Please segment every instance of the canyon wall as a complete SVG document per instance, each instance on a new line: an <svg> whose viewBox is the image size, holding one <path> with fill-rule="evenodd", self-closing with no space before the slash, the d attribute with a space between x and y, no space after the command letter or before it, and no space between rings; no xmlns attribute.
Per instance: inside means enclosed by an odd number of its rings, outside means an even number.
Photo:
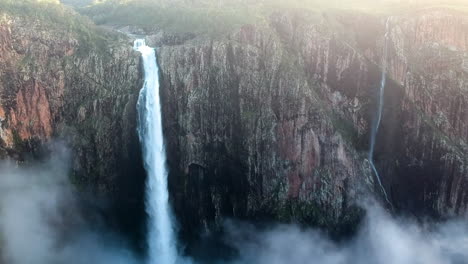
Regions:
<svg viewBox="0 0 468 264"><path fill-rule="evenodd" d="M104 217L108 219L120 229L132 229L144 216L142 187L145 175L141 164L140 151L136 129L136 102L142 83L139 68L139 55L131 49L131 43L126 37L95 28L83 21L72 21L76 24L59 24L43 19L5 13L0 12L0 154L2 158L11 157L22 163L41 157L44 153L44 144L53 141L60 141L72 150L72 159L70 163L70 179L83 194L83 198L92 206L104 211Z"/></svg>
<svg viewBox="0 0 468 264"><path fill-rule="evenodd" d="M305 11L273 13L266 26L247 26L224 38L207 40L202 38L178 39L162 33L147 38L157 47L162 79L165 124L174 206L181 225L189 230L202 230L221 223L226 217L279 219L321 226L341 233L359 218L360 212L354 205L371 192L382 198L382 193L370 171L367 156L370 125L376 116L385 30L386 17L353 12L316 13ZM385 88L383 119L377 141L375 160L395 211L441 218L466 214L468 202L467 190L468 90L467 48L468 20L466 14L447 9L429 9L390 18L387 84Z"/></svg>
<svg viewBox="0 0 468 264"><path fill-rule="evenodd" d="M188 239L219 226L228 218L292 221L325 228L336 234L352 231L363 213L357 206L369 193L381 200L382 194L367 162L370 125L376 116L384 39L388 33L388 68L383 117L377 140L375 161L395 212L403 212L440 218L466 214L468 205L467 185L468 147L468 19L465 13L439 8L411 12L389 18L389 32L385 32L387 17L351 11L318 12L286 10L272 14L265 23L243 26L234 32L216 37L192 34L173 34L155 29L156 34L147 37L147 43L156 47L160 73L171 201L183 236ZM138 56L131 48L131 39L87 25L54 26L41 20L6 14L0 14L0 156L25 161L40 154L42 144L56 138L61 139L72 148L71 178L81 191L103 198L92 202L109 213L109 220L141 241L142 230L132 229L144 226L143 190L144 177L136 128L136 101L142 81Z"/></svg>

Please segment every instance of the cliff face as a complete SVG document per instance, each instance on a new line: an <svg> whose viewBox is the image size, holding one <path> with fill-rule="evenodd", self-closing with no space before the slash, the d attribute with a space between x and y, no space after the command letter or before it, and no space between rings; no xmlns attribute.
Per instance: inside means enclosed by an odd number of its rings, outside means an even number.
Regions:
<svg viewBox="0 0 468 264"><path fill-rule="evenodd" d="M312 224L331 226L345 218L350 217L349 202L358 189L356 184L368 181L368 171L363 162L364 156L357 152L354 143L356 135L351 123L343 118L329 100L334 100L335 95L316 77L309 76L309 65L321 64L306 61L300 52L293 45L300 44L283 33L279 27L260 29L250 26L246 26L228 40L194 43L169 47L165 46L158 49L162 80L167 147L170 167L175 209L183 226L191 226L193 230L215 223L220 224L224 216L249 217L272 217L283 220L294 219ZM310 36L313 41L305 52L322 53L316 49L326 37L317 33L320 39ZM287 26L287 15L274 22ZM289 34L297 30L291 27L283 30ZM307 38L308 34L297 34Z"/></svg>
<svg viewBox="0 0 468 264"><path fill-rule="evenodd" d="M454 11L434 10L430 12L423 12L416 15L390 19L392 26L390 33L391 50L389 77L404 88L404 96L399 106L398 113L401 116L394 121L399 125L388 124L383 130L387 132L382 134L380 151L385 161L382 166L385 171L388 185L400 207L416 212L430 213L445 216L463 215L467 213L468 199L467 188L468 178L468 68L466 67L468 46L468 16Z"/></svg>
<svg viewBox="0 0 468 264"><path fill-rule="evenodd" d="M161 32L147 37L148 44L156 46L161 78L164 126L168 158L171 201L183 234L192 238L201 231L219 226L226 217L294 221L328 228L338 233L346 231L359 219L360 213L355 204L365 194L383 195L367 162L370 124L376 117L384 38L388 34L388 67L383 116L377 140L375 162L395 210L440 217L466 214L468 205L467 171L468 111L468 18L463 13L447 10L425 10L389 18L389 31L384 30L387 18L345 11L319 14L307 11L284 11L273 14L264 25L247 25L227 36L215 39L192 34L174 35ZM36 153L41 144L55 138L63 138L73 150L72 178L81 189L94 193L110 202L106 207L121 228L133 233L135 226L143 226L144 213L143 192L144 175L136 131L136 102L141 83L138 55L132 51L130 42L113 34L71 30L66 27L52 27L43 21L2 14L0 18L0 157L10 156L20 160L28 159L25 153Z"/></svg>
<svg viewBox="0 0 468 264"><path fill-rule="evenodd" d="M468 131L467 127L468 119L468 71L466 67L468 30L468 18L466 14L450 10L433 9L397 17L389 17L389 43L388 76L394 85L399 86L403 93L393 104L387 102L391 92L387 89L383 124L379 137L379 144L377 154L380 159L380 166L386 179L388 188L397 207L417 214L421 213L444 217L466 214L468 198L466 193L467 175ZM371 43L364 37L358 37L357 44L371 62L381 62L383 38ZM364 20L354 24L354 28L366 28ZM382 29L375 27L371 31L383 33Z"/></svg>
<svg viewBox="0 0 468 264"><path fill-rule="evenodd" d="M52 24L43 20L5 14L0 14L0 157L9 156L19 160L26 160L40 152L41 145L53 139L62 139L73 151L73 158L71 162L71 178L78 188L94 196L93 206L103 207L110 218L120 219L117 225L124 229L143 219L143 192L144 172L141 165L139 145L136 133L136 102L141 83L139 71L139 55L132 50L129 42L119 36L82 25L86 31L76 30L66 25ZM132 212L136 218L130 218L127 212Z"/></svg>
<svg viewBox="0 0 468 264"><path fill-rule="evenodd" d="M288 219L329 227L355 221L358 213L351 205L361 193L372 192L382 195L368 166L367 154L370 125L376 116L386 18L356 13L341 12L322 15L305 12L283 12L272 15L267 26L247 26L223 39L207 41L200 38L173 43L163 34L148 37L149 41L158 46L158 57L161 68L166 142L169 157L171 189L176 213L182 226L190 230L209 227L213 223L219 224L225 216ZM466 67L467 15L449 10L427 10L390 18L388 49L389 58L383 117L377 140L375 160L392 203L397 210L441 217L466 214L467 208L467 128L468 124L467 91L468 71Z"/></svg>

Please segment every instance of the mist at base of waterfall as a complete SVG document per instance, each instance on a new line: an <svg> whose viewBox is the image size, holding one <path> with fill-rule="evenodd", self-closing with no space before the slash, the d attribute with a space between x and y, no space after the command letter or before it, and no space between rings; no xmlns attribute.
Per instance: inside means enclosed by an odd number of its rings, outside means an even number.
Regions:
<svg viewBox="0 0 468 264"><path fill-rule="evenodd" d="M354 236L344 241L337 242L331 239L321 230L309 228L303 228L293 224L279 224L258 228L255 222L240 222L233 219L224 223L224 235L213 243L203 239L198 243L208 245L201 248L203 257L189 256L178 258L178 264L253 264L301 264L306 263L329 264L346 264L350 263L369 264L459 264L468 263L468 227L465 219L455 220L442 223L421 223L411 219L391 216L376 204L366 208L366 216ZM132 251L124 238L95 222L86 221L86 217L77 208L75 187L68 181L67 151L59 147L54 156L42 162L31 164L26 167L19 167L13 162L6 161L0 162L0 238L0 263L11 264L41 264L60 263L83 264L91 263L98 264L146 264L146 258ZM185 241L178 241L182 247Z"/></svg>
<svg viewBox="0 0 468 264"><path fill-rule="evenodd" d="M69 181L70 169L70 151L62 144L54 142L49 146L52 153L50 157L45 157L40 161L23 162L20 166L16 161L8 160L0 161L0 264L84 264L89 263L138 264L142 261L131 249L127 240L106 226L104 221L94 210L83 210L83 204L74 184Z"/></svg>
<svg viewBox="0 0 468 264"><path fill-rule="evenodd" d="M392 217L381 208L376 205L366 208L366 216L356 235L346 241L336 242L319 230L313 229L304 229L294 225L279 225L265 229L259 230L248 224L227 224L228 235L226 241L236 249L239 255L229 263L238 264L254 263L261 264L299 263L340 264L354 263L365 264L450 264L457 264L468 263L468 224L460 220L437 224L417 223L410 219Z"/></svg>

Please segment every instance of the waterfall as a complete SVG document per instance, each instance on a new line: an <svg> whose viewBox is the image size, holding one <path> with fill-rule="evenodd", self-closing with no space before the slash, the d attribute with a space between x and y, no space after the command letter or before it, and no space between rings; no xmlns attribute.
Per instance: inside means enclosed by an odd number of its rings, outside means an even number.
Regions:
<svg viewBox="0 0 468 264"><path fill-rule="evenodd" d="M379 185L384 195L386 201L391 205L390 201L383 185L379 174L375 166L373 159L376 137L381 121L382 117L382 113L384 100L384 91L386 83L387 62L388 56L388 48L389 28L389 24L390 18L388 18L386 22L386 32L384 38L382 66L381 80L379 90L379 97L377 113L377 117L376 121L372 123L371 133L369 153L368 159L371 167L377 179Z"/></svg>
<svg viewBox="0 0 468 264"><path fill-rule="evenodd" d="M159 85L158 68L154 49L146 46L144 39L137 39L134 44L134 49L140 52L143 60L145 77L143 86L140 92L137 105L138 115L138 132L143 151L144 166L147 172L146 189L146 199L145 204L147 213L149 217L148 226L148 264L175 264L177 257L176 242L174 234L174 228L172 224L171 209L168 201L167 176L165 149L164 147L161 114L161 107L159 95Z"/></svg>

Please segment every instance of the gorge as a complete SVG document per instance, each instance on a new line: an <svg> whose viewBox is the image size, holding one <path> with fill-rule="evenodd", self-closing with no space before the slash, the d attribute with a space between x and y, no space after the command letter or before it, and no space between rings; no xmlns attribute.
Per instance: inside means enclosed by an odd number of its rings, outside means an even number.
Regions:
<svg viewBox="0 0 468 264"><path fill-rule="evenodd" d="M61 4L0 0L0 159L13 161L14 166L0 166L0 186L10 191L0 193L0 263L28 263L15 247L23 243L7 230L32 230L16 226L13 215L28 218L27 210L16 211L7 204L18 204L17 208L41 208L40 203L26 207L30 191L15 192L10 175L17 177L21 185L34 186L46 175L64 174L71 184L52 184L42 192L72 195L74 203L64 198L62 203L73 204L68 211L54 203L46 212L58 212L50 250L36 258L36 263L64 263L63 259L50 256L49 251L85 256L90 245L106 255L95 254L97 263L156 263L164 257L163 263L303 263L313 259L318 263L349 263L351 258L364 263L438 263L466 263L466 220L468 209L468 18L463 3L371 11L357 8L325 8L310 0L312 7L237 1L209 5L203 1L175 1L170 6L164 1L134 0L124 4L114 1L68 7ZM69 148L64 168L47 170L57 141ZM81 233L102 243L76 243L76 235ZM42 219L40 229L46 230L51 219ZM85 259L73 259L72 263L87 263Z"/></svg>

